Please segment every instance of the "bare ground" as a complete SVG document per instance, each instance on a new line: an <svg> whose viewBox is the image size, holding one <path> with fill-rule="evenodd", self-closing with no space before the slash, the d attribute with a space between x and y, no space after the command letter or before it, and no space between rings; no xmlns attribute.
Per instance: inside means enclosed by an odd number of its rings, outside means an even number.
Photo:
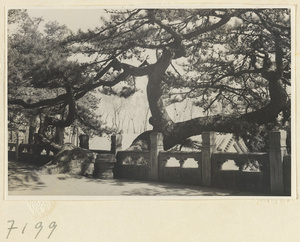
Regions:
<svg viewBox="0 0 300 242"><path fill-rule="evenodd" d="M42 167L34 164L12 161L8 161L8 195L11 196L67 196L251 196L264 195L249 192L233 191L234 190L212 188L174 184L150 182L136 181L116 179L109 180L90 178L75 175L61 174L47 174L39 169Z"/></svg>

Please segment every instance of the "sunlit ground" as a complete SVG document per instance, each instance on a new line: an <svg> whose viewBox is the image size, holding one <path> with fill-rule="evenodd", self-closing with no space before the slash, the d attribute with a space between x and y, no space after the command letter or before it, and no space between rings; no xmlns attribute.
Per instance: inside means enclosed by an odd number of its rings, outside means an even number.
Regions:
<svg viewBox="0 0 300 242"><path fill-rule="evenodd" d="M8 161L8 195L35 196L40 196L44 195L53 196L249 196L264 195L248 192L236 191L232 190L212 188L175 184L122 180L118 179L110 180L97 179L65 174L46 174L38 170L38 166L14 161Z"/></svg>

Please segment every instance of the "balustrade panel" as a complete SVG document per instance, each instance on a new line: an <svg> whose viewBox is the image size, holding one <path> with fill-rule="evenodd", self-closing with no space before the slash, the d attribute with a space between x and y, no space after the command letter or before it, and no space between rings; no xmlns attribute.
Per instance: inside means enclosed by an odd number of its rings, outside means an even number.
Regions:
<svg viewBox="0 0 300 242"><path fill-rule="evenodd" d="M147 151L119 151L117 154L117 162L113 170L114 174L114 178L132 179L135 180L148 180L149 178L149 167L150 153Z"/></svg>
<svg viewBox="0 0 300 242"><path fill-rule="evenodd" d="M248 190L253 191L268 192L270 187L270 182L269 161L267 153L254 153L248 154L226 153L216 153L212 155L212 185L216 187L222 187L227 188Z"/></svg>
<svg viewBox="0 0 300 242"><path fill-rule="evenodd" d="M159 180L162 182L178 183L182 184L197 185L201 185L201 152L185 152L181 151L177 152L169 151L161 151L159 154Z"/></svg>

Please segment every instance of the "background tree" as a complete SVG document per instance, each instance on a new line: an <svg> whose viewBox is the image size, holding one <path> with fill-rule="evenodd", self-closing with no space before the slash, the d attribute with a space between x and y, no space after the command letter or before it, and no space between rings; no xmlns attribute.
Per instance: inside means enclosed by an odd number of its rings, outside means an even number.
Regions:
<svg viewBox="0 0 300 242"><path fill-rule="evenodd" d="M17 126L21 118L24 125L36 124L35 119L39 117L40 125L39 129L40 139L43 142L51 143L52 151L57 152L63 143L64 139L64 128L70 126L76 120L78 125L82 131L88 134L99 134L104 131L111 132L104 125L99 115L95 113L99 101L92 91L82 96L80 101L76 102L75 91L86 81L88 65L82 65L76 61L71 60L73 54L71 49L66 48L61 42L71 33L66 26L62 26L55 22L46 23L43 28L41 26L42 18L30 18L26 11L16 10L9 10L9 24L10 24L8 40L8 82L9 126ZM32 142L32 132L29 132L29 142ZM34 130L33 126L30 130Z"/></svg>

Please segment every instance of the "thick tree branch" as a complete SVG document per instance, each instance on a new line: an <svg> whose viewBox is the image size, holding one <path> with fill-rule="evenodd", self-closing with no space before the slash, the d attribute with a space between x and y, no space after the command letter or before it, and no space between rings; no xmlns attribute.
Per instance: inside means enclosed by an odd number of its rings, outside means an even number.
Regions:
<svg viewBox="0 0 300 242"><path fill-rule="evenodd" d="M63 94L59 96L58 97L44 100L36 102L37 103L28 103L26 102L22 99L9 99L8 101L8 105L19 105L26 109L30 109L44 107L51 107L63 102L65 100L66 96L66 94Z"/></svg>
<svg viewBox="0 0 300 242"><path fill-rule="evenodd" d="M281 73L282 76L283 68L283 56L282 43L280 35L279 35L276 33L274 34L275 38L275 57L276 67L277 71Z"/></svg>
<svg viewBox="0 0 300 242"><path fill-rule="evenodd" d="M152 23L156 23L157 25L163 29L173 37L176 42L181 42L183 38L183 36L178 33L171 28L171 27L164 24L159 20L155 17L154 10L148 10L148 14L149 18Z"/></svg>
<svg viewBox="0 0 300 242"><path fill-rule="evenodd" d="M67 85L66 88L67 93L65 94L67 95L65 103L67 104L69 108L68 110L68 114L65 120L57 120L53 119L51 124L50 122L49 124L57 127L67 127L71 125L75 119L76 117L77 112L76 111L76 105L75 100L72 89L70 85Z"/></svg>
<svg viewBox="0 0 300 242"><path fill-rule="evenodd" d="M124 71L125 72L129 75L135 76L136 77L140 76L144 76L148 75L152 73L154 69L154 64L144 66L136 67L128 64L122 63L120 63L120 65Z"/></svg>
<svg viewBox="0 0 300 242"><path fill-rule="evenodd" d="M99 87L104 86L111 87L125 80L129 75L136 76L142 76L149 75L153 70L153 65L144 65L139 67L135 67L127 64L121 63L118 60L114 59L102 70L93 78L88 81L89 84L87 84L83 87L79 88L74 95L74 99L77 100L83 97L86 93ZM59 97L44 100L34 103L30 103L26 102L22 99L9 99L8 102L9 105L19 105L26 109L30 109L44 107L52 107L62 103L68 98L68 94L62 94L58 96ZM110 68L113 68L120 71L122 69L125 71L122 73L112 81L108 82L100 79L101 77L105 75ZM92 83L96 81L99 82Z"/></svg>
<svg viewBox="0 0 300 242"><path fill-rule="evenodd" d="M201 28L189 33L183 35L184 38L186 39L190 39L204 33L215 30L216 29L227 23L231 18L231 16L229 15L224 15L224 17L218 22L209 26Z"/></svg>

